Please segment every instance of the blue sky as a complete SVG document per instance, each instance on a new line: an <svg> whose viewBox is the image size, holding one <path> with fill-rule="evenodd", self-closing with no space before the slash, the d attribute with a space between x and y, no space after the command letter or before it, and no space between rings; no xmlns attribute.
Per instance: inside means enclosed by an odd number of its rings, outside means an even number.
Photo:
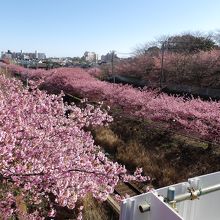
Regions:
<svg viewBox="0 0 220 220"><path fill-rule="evenodd" d="M48 56L82 56L85 51L93 51L99 54L105 54L111 50L115 50L119 52L131 52L138 45L154 39L162 35L168 35L190 31L214 31L220 29L220 0L107 0L22 0L0 0L0 52L9 49L16 52L22 50L26 52L37 50L41 52L45 52Z"/></svg>

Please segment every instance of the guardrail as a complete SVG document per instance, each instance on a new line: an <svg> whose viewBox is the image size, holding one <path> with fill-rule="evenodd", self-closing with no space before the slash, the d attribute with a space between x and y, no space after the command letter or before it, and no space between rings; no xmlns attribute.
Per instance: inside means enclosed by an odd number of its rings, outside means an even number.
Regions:
<svg viewBox="0 0 220 220"><path fill-rule="evenodd" d="M156 190L154 192L150 192L133 197L127 199L122 202L121 207L120 216L120 220L220 220L220 212L219 208L220 200L220 172L215 172L217 173L213 173L189 179L188 182L184 182Z"/></svg>

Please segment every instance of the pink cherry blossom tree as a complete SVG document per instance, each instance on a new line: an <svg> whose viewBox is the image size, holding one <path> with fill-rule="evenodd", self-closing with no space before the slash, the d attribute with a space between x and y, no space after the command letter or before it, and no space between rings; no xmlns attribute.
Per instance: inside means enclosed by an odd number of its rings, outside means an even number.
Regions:
<svg viewBox="0 0 220 220"><path fill-rule="evenodd" d="M27 219L42 219L45 215L56 216L55 208L57 205L74 209L79 201L83 199L88 193L92 193L94 197L100 200L106 200L108 195L112 193L119 179L126 181L135 179L138 180L146 180L149 178L141 176L141 169L137 169L134 176L128 175L125 168L117 163L112 162L104 155L99 146L95 145L91 133L84 129L89 126L102 126L107 124L113 120L104 109L87 104L84 108L80 108L73 104L67 105L63 103L62 95L49 95L33 86L25 88L18 80L10 79L0 76L0 145L1 149L0 154L0 213L4 219L14 216L23 216ZM33 206L32 209L25 208L24 210L19 210L18 196L22 197L22 199ZM82 207L78 207L79 219L82 217ZM41 208L44 203L49 205L47 209ZM68 117L65 116L68 111ZM44 212L48 209L48 213Z"/></svg>
<svg viewBox="0 0 220 220"><path fill-rule="evenodd" d="M124 114L159 122L167 124L172 126L172 129L179 130L210 141L219 142L220 140L220 103L213 101L203 101L200 99L191 98L187 99L180 97L170 96L166 94L146 89L142 90L134 88L128 85L124 85L114 84L98 80L82 69L78 68L61 68L48 71L22 69L18 67L18 71L16 70L17 66L8 66L8 68L16 72L20 71L20 75L23 77L33 78L40 78L44 80L40 86L51 92L58 92L62 90L67 93L77 95L84 98L88 98L93 101L102 101L110 106L122 109Z"/></svg>

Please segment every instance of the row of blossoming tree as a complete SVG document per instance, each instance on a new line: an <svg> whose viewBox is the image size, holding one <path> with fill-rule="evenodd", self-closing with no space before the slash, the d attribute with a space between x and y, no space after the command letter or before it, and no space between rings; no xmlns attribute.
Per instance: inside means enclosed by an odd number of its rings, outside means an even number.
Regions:
<svg viewBox="0 0 220 220"><path fill-rule="evenodd" d="M13 65L9 65L6 67L21 75L20 77L33 79L37 78L45 80L43 81L42 86L51 92L55 92L63 90L64 92L88 98L94 101L103 101L112 106L116 106L122 108L123 112L130 115L161 122L171 125L175 130L179 129L191 134L196 135L210 141L219 142L220 140L220 103L213 101L203 101L199 99L192 98L188 99L181 97L170 96L166 94L157 92L158 91L136 89L128 85L111 84L111 83L101 81L93 77L93 70L88 71L78 68L61 68L48 71L42 70L29 70Z"/></svg>
<svg viewBox="0 0 220 220"><path fill-rule="evenodd" d="M199 86L215 88L219 88L220 84L219 72L220 72L220 49L216 49L209 51L202 51L195 53L178 53L170 51L165 51L163 60L164 84L175 84L179 83L194 86ZM161 52L158 48L157 52L152 54L153 53L140 54L132 58L123 60L119 62L115 65L115 72L119 75L132 76L141 78L146 80L149 85L158 85L160 80L161 68Z"/></svg>
<svg viewBox="0 0 220 220"><path fill-rule="evenodd" d="M27 219L44 219L47 215L52 216L56 216L57 207L67 207L74 210L80 220L82 217L82 208L80 201L89 193L99 200L106 200L108 195L113 192L115 186L120 179L124 181L135 180L147 180L148 177L141 177L141 169L137 169L133 176L129 175L124 167L107 159L98 146L95 145L91 133L84 128L91 126L104 126L112 121L112 117L99 106L95 107L85 103L84 108L80 108L73 104L68 105L63 102L62 94L58 95L50 95L45 92L38 89L35 83L28 87L24 87L21 81L0 76L0 189L0 216L4 219L14 218ZM23 68L22 73L28 72ZM38 75L38 71L34 72Z"/></svg>

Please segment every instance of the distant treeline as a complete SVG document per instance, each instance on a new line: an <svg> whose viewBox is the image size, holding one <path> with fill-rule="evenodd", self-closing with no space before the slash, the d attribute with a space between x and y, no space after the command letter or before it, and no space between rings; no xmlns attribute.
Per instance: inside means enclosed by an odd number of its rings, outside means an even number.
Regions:
<svg viewBox="0 0 220 220"><path fill-rule="evenodd" d="M116 79L120 81L119 76L123 77L133 77L138 79L140 81L135 83L140 83L142 87L143 82L147 82L147 84L158 87L162 85L185 85L195 87L214 89L220 89L220 48L218 42L220 42L220 37L215 39L211 36L200 36L188 34L164 38L162 41L155 42L153 46L146 46L138 50L134 56L115 63L113 75L119 75ZM111 69L108 70L108 77L112 73Z"/></svg>

